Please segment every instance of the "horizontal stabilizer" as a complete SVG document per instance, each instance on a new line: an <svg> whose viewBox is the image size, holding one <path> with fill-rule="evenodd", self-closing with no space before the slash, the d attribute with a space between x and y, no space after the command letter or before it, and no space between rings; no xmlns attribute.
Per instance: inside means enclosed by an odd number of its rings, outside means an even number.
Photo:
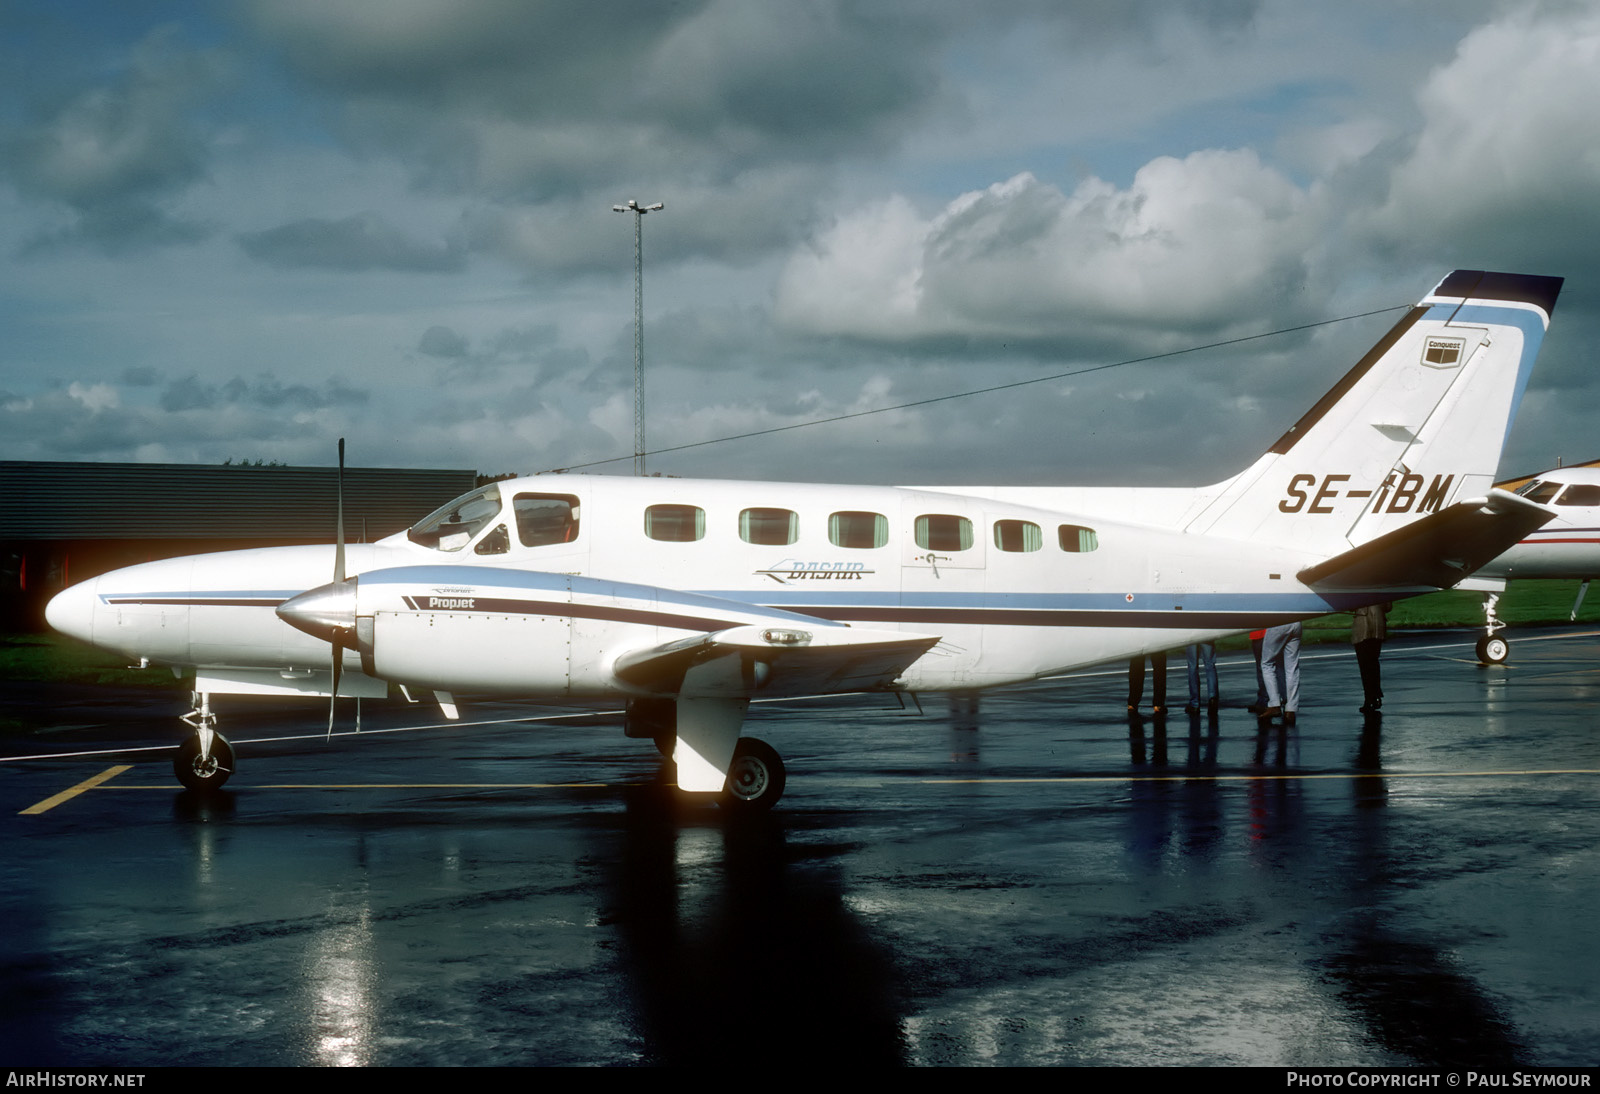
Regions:
<svg viewBox="0 0 1600 1094"><path fill-rule="evenodd" d="M741 671L736 674L717 674L716 695L783 696L853 692L886 688L937 641L939 637L838 627L800 628L792 625L770 626L744 625L693 636L621 655L613 666L616 677L629 686L658 694L710 694L684 685L690 669L721 657L738 657Z"/></svg>
<svg viewBox="0 0 1600 1094"><path fill-rule="evenodd" d="M1487 497L1465 501L1424 517L1298 573L1300 581L1320 591L1434 588L1450 588L1556 516L1553 510L1516 495L1494 488Z"/></svg>

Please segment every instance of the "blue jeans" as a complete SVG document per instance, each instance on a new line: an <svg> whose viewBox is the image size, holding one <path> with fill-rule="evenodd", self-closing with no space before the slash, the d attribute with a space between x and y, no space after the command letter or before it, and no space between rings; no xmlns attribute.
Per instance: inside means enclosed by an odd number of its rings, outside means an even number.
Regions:
<svg viewBox="0 0 1600 1094"><path fill-rule="evenodd" d="M1188 646L1186 651L1187 659L1189 703L1198 705L1200 701L1200 662L1204 663L1207 685L1207 694L1212 701L1218 699L1218 677L1215 661L1215 642L1206 642Z"/></svg>

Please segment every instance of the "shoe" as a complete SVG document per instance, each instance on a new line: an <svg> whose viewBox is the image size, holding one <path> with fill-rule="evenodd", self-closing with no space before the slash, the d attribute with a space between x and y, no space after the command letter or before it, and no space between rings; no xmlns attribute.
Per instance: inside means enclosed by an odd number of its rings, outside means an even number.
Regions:
<svg viewBox="0 0 1600 1094"><path fill-rule="evenodd" d="M1246 707L1247 711L1253 714L1260 714L1267 709L1264 704L1254 703Z"/></svg>
<svg viewBox="0 0 1600 1094"><path fill-rule="evenodd" d="M1380 712L1382 703L1382 696L1368 699L1359 709L1359 712L1365 714L1375 714Z"/></svg>
<svg viewBox="0 0 1600 1094"><path fill-rule="evenodd" d="M1185 705L1184 709L1187 714L1197 714L1199 711L1199 704L1195 702L1190 702Z"/></svg>
<svg viewBox="0 0 1600 1094"><path fill-rule="evenodd" d="M1281 714L1281 708L1275 707L1269 707L1263 709L1258 715L1258 723L1263 727L1271 724L1273 720Z"/></svg>
<svg viewBox="0 0 1600 1094"><path fill-rule="evenodd" d="M1286 726L1293 726L1296 724L1297 716L1295 711L1286 711L1283 716L1283 724Z"/></svg>
<svg viewBox="0 0 1600 1094"><path fill-rule="evenodd" d="M1207 711L1213 713L1217 712L1219 705L1219 701L1216 697L1212 697L1207 702Z"/></svg>

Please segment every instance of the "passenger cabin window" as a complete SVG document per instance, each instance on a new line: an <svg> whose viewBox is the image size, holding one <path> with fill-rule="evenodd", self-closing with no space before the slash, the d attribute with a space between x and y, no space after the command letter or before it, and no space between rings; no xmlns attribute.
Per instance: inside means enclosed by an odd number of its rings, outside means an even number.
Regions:
<svg viewBox="0 0 1600 1094"><path fill-rule="evenodd" d="M915 539L918 546L925 549L937 551L963 551L973 547L973 534L971 521L961 516L942 514L929 514L917 517L914 526Z"/></svg>
<svg viewBox="0 0 1600 1094"><path fill-rule="evenodd" d="M739 519L739 537L746 543L769 546L780 546L792 544L798 539L798 516L794 511L778 508L751 508L741 511Z"/></svg>
<svg viewBox="0 0 1600 1094"><path fill-rule="evenodd" d="M994 536L996 547L1005 552L1033 552L1042 549L1042 531L1039 525L1032 522L1019 520L998 520L994 526Z"/></svg>
<svg viewBox="0 0 1600 1094"><path fill-rule="evenodd" d="M1575 484L1568 487L1560 496L1555 504L1559 506L1593 506L1600 505L1600 485L1588 484Z"/></svg>
<svg viewBox="0 0 1600 1094"><path fill-rule="evenodd" d="M705 533L705 516L703 508L686 505L665 504L650 506L645 510L644 519L645 534L653 540L671 542L691 542L701 540Z"/></svg>
<svg viewBox="0 0 1600 1094"><path fill-rule="evenodd" d="M854 511L842 511L831 514L829 518L829 540L836 547L856 549L873 549L885 546L888 541L888 521L884 515L872 512Z"/></svg>
<svg viewBox="0 0 1600 1094"><path fill-rule="evenodd" d="M1095 530L1082 526L1063 524L1058 527L1059 546L1062 551L1073 553L1088 553L1098 549L1098 538Z"/></svg>
<svg viewBox="0 0 1600 1094"><path fill-rule="evenodd" d="M485 489L463 496L442 507L408 530L407 535L411 541L425 547L447 552L459 551L467 545L473 537L499 514L501 507L499 486L491 485Z"/></svg>
<svg viewBox="0 0 1600 1094"><path fill-rule="evenodd" d="M519 493L514 497L513 504L519 540L523 546L532 547L573 542L578 536L580 514L579 498L569 495L548 495Z"/></svg>
<svg viewBox="0 0 1600 1094"><path fill-rule="evenodd" d="M1516 492L1534 502L1543 504L1549 502L1561 489L1561 483L1541 480L1534 480Z"/></svg>

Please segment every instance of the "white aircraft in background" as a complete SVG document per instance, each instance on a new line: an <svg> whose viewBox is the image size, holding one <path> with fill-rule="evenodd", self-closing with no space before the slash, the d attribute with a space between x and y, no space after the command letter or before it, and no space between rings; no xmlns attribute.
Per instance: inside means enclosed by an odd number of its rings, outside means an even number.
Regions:
<svg viewBox="0 0 1600 1094"><path fill-rule="evenodd" d="M1600 467L1556 468L1533 477L1515 491L1524 498L1553 508L1556 515L1547 525L1534 531L1460 584L1460 588L1484 593L1485 634L1477 643L1477 657L1486 664L1504 663L1509 654L1508 640L1500 633L1507 625L1497 617L1496 606L1511 579L1560 579L1581 581L1569 618L1575 620L1591 580L1600 573Z"/></svg>
<svg viewBox="0 0 1600 1094"><path fill-rule="evenodd" d="M1444 279L1251 467L1217 485L1191 489L907 488L581 476L498 481L448 504L407 531L366 546L337 546L243 550L152 562L111 572L62 592L47 607L54 628L113 651L195 671L196 706L174 770L189 788L220 787L234 768L232 749L217 731L209 696L244 692L382 697L391 684L434 691L449 716L458 691L626 700L628 735L653 738L675 761L681 790L719 793L731 807L769 807L781 793L786 773L775 750L740 733L751 698L873 691L963 690L996 686L1451 586L1549 520L1551 509L1491 486L1502 446L1559 293L1561 279L1459 270Z"/></svg>

